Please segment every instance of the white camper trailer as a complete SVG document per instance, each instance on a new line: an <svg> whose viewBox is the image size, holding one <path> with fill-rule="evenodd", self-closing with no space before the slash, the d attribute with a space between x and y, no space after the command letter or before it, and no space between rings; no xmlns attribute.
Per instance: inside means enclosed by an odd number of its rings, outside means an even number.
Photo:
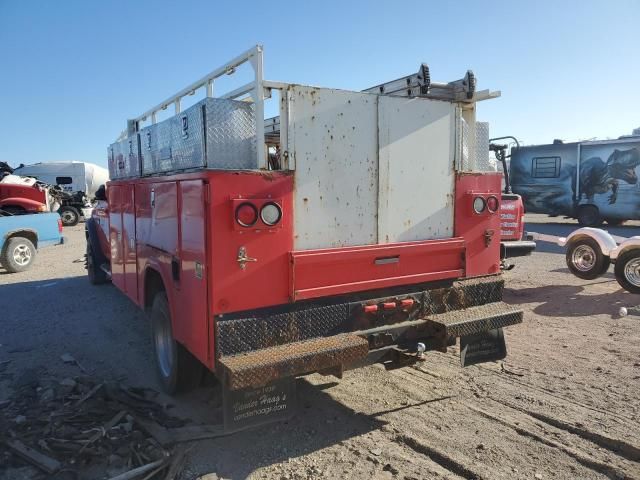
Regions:
<svg viewBox="0 0 640 480"><path fill-rule="evenodd" d="M60 186L65 192L72 193L80 191L84 193L87 197L92 198L98 188L109 180L108 170L92 163L72 161L65 162L54 162L38 163L31 165L22 165L14 170L15 175L34 177L43 182L48 184Z"/></svg>

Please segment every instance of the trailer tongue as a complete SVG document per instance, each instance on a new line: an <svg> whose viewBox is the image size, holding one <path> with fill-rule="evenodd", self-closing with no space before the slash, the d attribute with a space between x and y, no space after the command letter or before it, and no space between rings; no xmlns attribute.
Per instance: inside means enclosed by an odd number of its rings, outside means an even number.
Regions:
<svg viewBox="0 0 640 480"><path fill-rule="evenodd" d="M522 311L502 303L503 280L500 275L500 174L478 171L478 158L489 153L476 129L475 103L499 94L475 91L476 79L470 71L460 80L444 84L432 83L427 66L422 64L418 73L359 92L266 81L262 75L262 49L258 45L128 123L127 130L109 149L110 184L87 227L89 273L94 284L109 279L134 302L150 312L158 374L163 387L170 392L198 385L202 365L212 371L223 384L226 428L233 430L288 414L293 391L292 378L315 372L341 376L344 370L377 361L392 369L420 361L428 349L444 352L461 337L462 365L505 358L506 350L501 328L522 322ZM245 63L253 67L254 81L214 99L214 81ZM182 111L181 99L202 87L208 97ZM264 120L264 101L278 94L279 116ZM157 123L157 112L174 104L176 115Z"/></svg>

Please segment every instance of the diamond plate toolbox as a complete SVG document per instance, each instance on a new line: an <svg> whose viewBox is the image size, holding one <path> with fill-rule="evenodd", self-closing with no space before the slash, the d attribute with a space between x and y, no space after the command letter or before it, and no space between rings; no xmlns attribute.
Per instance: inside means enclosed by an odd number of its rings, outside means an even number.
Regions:
<svg viewBox="0 0 640 480"><path fill-rule="evenodd" d="M204 143L203 102L201 101L180 113L166 120L144 128L140 130L142 162L142 174L146 175L205 167Z"/></svg>
<svg viewBox="0 0 640 480"><path fill-rule="evenodd" d="M256 142L256 121L253 104L241 101L212 98L206 98L205 102L206 148L207 164L208 168L231 169L257 169Z"/></svg>
<svg viewBox="0 0 640 480"><path fill-rule="evenodd" d="M145 127L140 130L142 166L142 174L147 175L207 167L214 169L257 169L255 146L255 117L252 104L240 101L212 98L206 98L177 115L156 124Z"/></svg>
<svg viewBox="0 0 640 480"><path fill-rule="evenodd" d="M113 144L108 148L108 160L109 174L111 179L116 179L140 176L140 170L139 142L137 134Z"/></svg>

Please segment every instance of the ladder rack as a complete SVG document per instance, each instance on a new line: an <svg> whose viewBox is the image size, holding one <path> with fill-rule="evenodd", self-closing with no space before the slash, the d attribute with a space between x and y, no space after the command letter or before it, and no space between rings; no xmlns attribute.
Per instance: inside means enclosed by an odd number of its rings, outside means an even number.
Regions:
<svg viewBox="0 0 640 480"><path fill-rule="evenodd" d="M422 63L419 68L417 73L408 75L361 91L374 94L407 97L418 97L452 102L472 104L476 102L499 97L500 91L493 92L486 90L476 92L476 78L472 71L468 70L462 79L446 83L439 83L431 82L428 64ZM275 116L265 120L264 125L265 138L267 143L275 143L280 130L280 116Z"/></svg>

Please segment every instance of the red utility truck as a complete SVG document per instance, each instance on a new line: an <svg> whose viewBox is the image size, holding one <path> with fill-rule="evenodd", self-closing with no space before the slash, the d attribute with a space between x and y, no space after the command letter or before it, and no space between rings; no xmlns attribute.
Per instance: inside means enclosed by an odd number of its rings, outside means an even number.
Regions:
<svg viewBox="0 0 640 480"><path fill-rule="evenodd" d="M110 280L136 304L150 313L157 370L167 392L196 386L205 366L222 382L226 427L231 430L289 414L294 377L316 372L341 376L343 370L378 361L389 368L413 364L428 350L444 352L460 338L462 366L506 357L502 328L522 322L523 312L502 302L500 226L501 174L475 171L475 103L498 94L476 90L472 72L451 83L431 83L427 66L422 64L418 73L359 92L315 87L263 80L261 46L256 46L133 120L109 151L110 180L87 227L87 267L94 284ZM246 63L253 68L254 81L214 98L213 81ZM203 87L207 97L182 111L181 100ZM270 99L279 107L279 116L264 120L264 103ZM176 114L159 123L157 113L173 104Z"/></svg>

